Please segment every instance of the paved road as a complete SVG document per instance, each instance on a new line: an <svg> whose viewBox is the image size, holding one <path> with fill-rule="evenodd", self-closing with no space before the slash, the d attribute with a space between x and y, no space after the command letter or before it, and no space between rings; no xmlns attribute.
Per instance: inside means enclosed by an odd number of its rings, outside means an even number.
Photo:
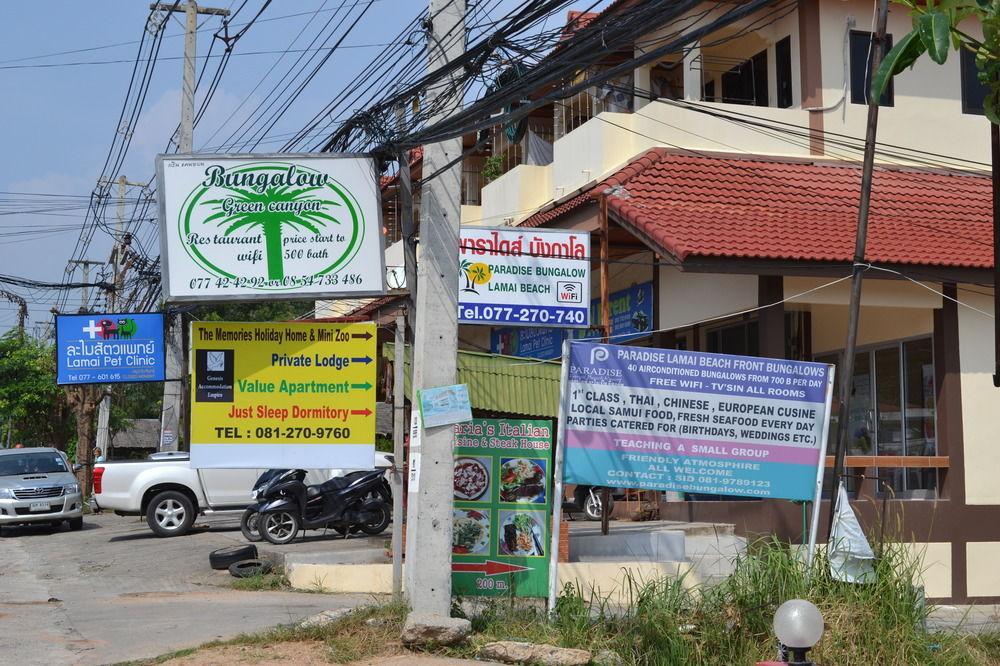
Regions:
<svg viewBox="0 0 1000 666"><path fill-rule="evenodd" d="M199 521L203 528L188 536L166 539L156 538L139 519L103 514L85 517L85 529L79 532L38 527L4 528L0 544L0 653L3 664L103 664L155 656L173 650L297 620L326 609L356 605L371 600L366 596L327 595L289 592L242 592L229 589L229 574L210 570L206 556L212 550L242 542L237 520L230 517ZM293 548L336 548L339 540L314 539Z"/></svg>

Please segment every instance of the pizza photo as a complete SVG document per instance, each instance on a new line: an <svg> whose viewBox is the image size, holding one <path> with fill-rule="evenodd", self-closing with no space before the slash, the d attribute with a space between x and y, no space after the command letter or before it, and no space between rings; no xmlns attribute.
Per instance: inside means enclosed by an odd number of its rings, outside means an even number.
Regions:
<svg viewBox="0 0 1000 666"><path fill-rule="evenodd" d="M460 457L454 461L454 499L464 501L490 501L487 492L490 484L489 459L483 459L467 457Z"/></svg>

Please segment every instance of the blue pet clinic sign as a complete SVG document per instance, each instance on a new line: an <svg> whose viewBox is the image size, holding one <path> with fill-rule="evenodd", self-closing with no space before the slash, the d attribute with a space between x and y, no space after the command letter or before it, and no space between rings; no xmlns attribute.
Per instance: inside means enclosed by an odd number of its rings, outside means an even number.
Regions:
<svg viewBox="0 0 1000 666"><path fill-rule="evenodd" d="M57 383L61 385L158 381L164 381L164 320L162 314L85 314L81 315L61 315L56 318L57 364Z"/></svg>

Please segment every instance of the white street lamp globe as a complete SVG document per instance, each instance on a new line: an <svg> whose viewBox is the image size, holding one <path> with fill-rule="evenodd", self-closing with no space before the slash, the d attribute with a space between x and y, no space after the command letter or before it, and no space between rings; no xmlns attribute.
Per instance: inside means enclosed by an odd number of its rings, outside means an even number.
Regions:
<svg viewBox="0 0 1000 666"><path fill-rule="evenodd" d="M808 601L800 599L795 599L784 602L775 613L773 623L773 629L779 641L788 648L810 649L821 639L824 629L824 624L821 612L815 605Z"/></svg>

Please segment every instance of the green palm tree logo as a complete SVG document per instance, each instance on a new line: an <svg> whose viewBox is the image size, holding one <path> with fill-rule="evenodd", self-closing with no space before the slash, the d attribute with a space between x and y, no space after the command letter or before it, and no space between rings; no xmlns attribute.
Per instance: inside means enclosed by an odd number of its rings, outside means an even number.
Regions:
<svg viewBox="0 0 1000 666"><path fill-rule="evenodd" d="M233 193L231 197L203 201L201 205L210 206L213 213L204 219L205 224L215 222L220 227L225 227L224 236L228 236L241 229L251 230L259 227L264 238L268 280L283 280L285 276L283 238L285 229L308 231L315 236L321 235L321 228L330 223L339 225L341 221L319 210L325 206L332 205L340 206L338 202L320 198L312 195L319 187L294 187L286 185L279 187L268 187L261 191L232 187L223 189Z"/></svg>
<svg viewBox="0 0 1000 666"><path fill-rule="evenodd" d="M479 294L475 286L487 283L492 277L492 271L489 265L481 262L473 263L468 260L462 260L460 263L460 270L462 270L465 276L465 287L462 291Z"/></svg>

